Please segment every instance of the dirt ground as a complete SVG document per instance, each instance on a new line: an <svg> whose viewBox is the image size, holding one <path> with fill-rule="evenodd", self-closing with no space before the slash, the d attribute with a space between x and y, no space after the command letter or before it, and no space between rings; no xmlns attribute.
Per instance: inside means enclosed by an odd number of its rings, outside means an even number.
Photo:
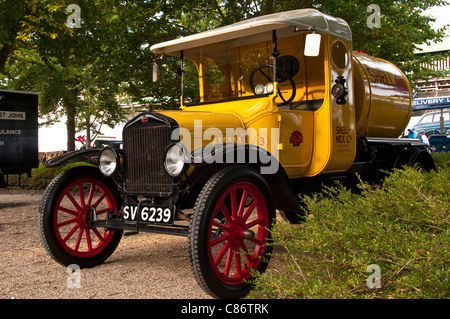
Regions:
<svg viewBox="0 0 450 319"><path fill-rule="evenodd" d="M69 288L67 282L76 283L70 277L66 267L60 265L51 259L41 245L37 228L37 212L43 191L23 190L10 190L0 189L0 299L109 299L210 299L209 295L205 294L195 281L189 264L187 238L183 237L143 233L133 236L124 236L116 251L105 263L94 268L80 270L80 288Z"/></svg>

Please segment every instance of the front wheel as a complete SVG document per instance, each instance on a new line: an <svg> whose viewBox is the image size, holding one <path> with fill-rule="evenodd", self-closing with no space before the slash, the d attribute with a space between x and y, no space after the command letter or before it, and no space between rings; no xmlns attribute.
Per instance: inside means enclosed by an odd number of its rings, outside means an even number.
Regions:
<svg viewBox="0 0 450 319"><path fill-rule="evenodd" d="M120 206L119 201L120 197L114 187L113 182L103 177L97 169L93 167L81 166L65 171L55 178L47 188L43 196L39 210L38 224L41 241L48 254L57 262L64 265L76 264L81 267L93 267L103 262L114 252L122 237L122 231L112 231L108 229L90 227L90 221L94 218L100 220L106 218L108 212L116 212Z"/></svg>
<svg viewBox="0 0 450 319"><path fill-rule="evenodd" d="M195 205L189 233L189 253L191 266L195 277L198 283L204 291L217 298L239 298L245 296L250 290L253 271L263 272L266 268L271 251L270 238L270 228L275 216L269 189L266 182L257 172L250 168L242 166L226 168L212 176L202 190Z"/></svg>

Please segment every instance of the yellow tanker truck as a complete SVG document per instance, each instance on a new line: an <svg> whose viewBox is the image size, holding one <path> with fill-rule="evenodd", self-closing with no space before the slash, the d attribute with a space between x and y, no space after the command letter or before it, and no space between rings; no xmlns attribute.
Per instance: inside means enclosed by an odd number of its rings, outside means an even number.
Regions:
<svg viewBox="0 0 450 319"><path fill-rule="evenodd" d="M263 16L166 42L153 45L151 51L162 56L174 56L180 59L181 110L143 112L128 122L123 130L123 149L84 150L63 155L47 163L49 167L80 161L92 164L65 171L51 183L44 194L39 211L39 225L42 242L49 254L62 265L76 264L82 267L92 267L106 260L118 245L123 233L154 232L188 237L190 263L197 282L207 293L220 298L233 298L245 296L251 288L252 270L265 271L271 251L270 227L275 221L277 211L290 222L300 222L302 218L302 205L299 194L318 191L323 183L334 180L353 182L356 173L365 178L376 178L379 171L409 165L432 170L434 164L424 145L417 140L399 138L407 125L412 112L412 98L410 86L404 74L392 63L353 51L351 30L345 21L310 9L302 9Z"/></svg>

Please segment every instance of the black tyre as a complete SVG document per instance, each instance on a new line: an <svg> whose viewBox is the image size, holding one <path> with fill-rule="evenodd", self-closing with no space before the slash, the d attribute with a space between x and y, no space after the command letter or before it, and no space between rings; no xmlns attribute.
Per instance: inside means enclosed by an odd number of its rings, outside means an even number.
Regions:
<svg viewBox="0 0 450 319"><path fill-rule="evenodd" d="M103 177L96 167L81 166L65 171L56 177L49 185L45 191L39 208L38 219L39 232L42 244L48 253L54 260L63 265L76 264L82 268L95 266L105 261L115 251L122 237L122 231L112 231L107 229L90 227L89 222L93 208L99 220L106 218L107 212L116 211L120 208L120 197L112 181Z"/></svg>
<svg viewBox="0 0 450 319"><path fill-rule="evenodd" d="M280 211L280 216L286 221L292 224L297 224L304 223L306 219L305 214L303 211L299 212L301 211L295 212L297 211Z"/></svg>
<svg viewBox="0 0 450 319"><path fill-rule="evenodd" d="M216 298L239 298L245 296L251 289L252 271L262 272L266 269L272 248L270 237L270 228L275 216L270 190L264 179L253 169L243 166L232 166L224 169L213 175L203 188L195 205L189 233L189 256L193 273L198 283L204 291Z"/></svg>
<svg viewBox="0 0 450 319"><path fill-rule="evenodd" d="M425 150L421 150L413 153L409 160L408 166L421 170L428 171L435 169L435 165L433 159L429 153Z"/></svg>

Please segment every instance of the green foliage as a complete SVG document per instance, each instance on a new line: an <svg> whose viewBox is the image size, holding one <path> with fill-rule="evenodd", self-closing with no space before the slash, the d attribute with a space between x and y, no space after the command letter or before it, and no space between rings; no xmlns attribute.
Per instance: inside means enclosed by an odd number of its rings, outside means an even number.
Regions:
<svg viewBox="0 0 450 319"><path fill-rule="evenodd" d="M63 115L67 116L68 139L68 150L75 149L74 137L77 131L92 128L94 135L104 125L114 126L125 117L116 98L120 97L129 101L144 104L151 99L153 109L177 108L180 104L180 81L177 74L178 60L175 56L162 59L149 51L149 47L153 44L270 13L303 8L314 8L347 21L352 30L355 49L390 61L409 73L412 80L441 75L433 71L420 69L421 63L429 62L433 58L427 55L418 57L413 54L419 44L443 41L445 28L435 31L430 24L434 20L421 15L422 11L434 6L445 4L444 0L411 1L407 0L392 1L384 0L377 1L381 11L381 28L369 28L366 23L369 14L366 7L374 1L346 0L288 0L284 1L260 0L227 1L207 0L182 1L178 0L139 0L133 1L87 0L78 2L81 12L81 27L72 29L67 26L69 0L2 0L0 7L0 88L32 91L40 93L40 115L50 123L60 119ZM155 62L160 65L160 81L152 82L152 69ZM194 90L198 82L186 80L190 90Z"/></svg>
<svg viewBox="0 0 450 319"><path fill-rule="evenodd" d="M354 49L378 57L385 59L395 64L408 74L411 80L426 79L430 76L442 76L444 72L437 72L430 69L422 68L421 63L429 63L434 57L429 55L417 56L415 52L419 45L443 41L449 26L436 30L430 25L435 19L422 15L423 11L433 7L449 4L447 0L429 0L421 1L401 0L397 1L381 0L375 2L371 0L324 0L320 1L310 0L297 0L275 1L271 0L243 1L237 1L194 0L179 6L173 18L192 33L206 30L214 27L226 25L254 17L272 13L304 8L314 8L324 13L344 19L349 25L352 31ZM372 12L367 12L368 6L375 3L380 7L380 27L368 28L367 21ZM175 0L166 2L174 6L179 2Z"/></svg>
<svg viewBox="0 0 450 319"><path fill-rule="evenodd" d="M434 152L432 156L435 163L436 167L439 167L441 169L445 169L450 168L450 153L448 152Z"/></svg>
<svg viewBox="0 0 450 319"><path fill-rule="evenodd" d="M47 168L41 163L38 168L32 169L31 176L29 179L25 174L21 174L21 184L24 189L33 189L37 190L41 189L45 189L52 180L58 175L62 172L73 167L87 165L84 163L73 163L69 165L52 168ZM8 188L13 189L18 188L19 182L18 175L10 175L8 178L9 184Z"/></svg>
<svg viewBox="0 0 450 319"><path fill-rule="evenodd" d="M437 0L415 1L407 0L395 1L383 0L374 2L369 0L340 1L326 0L317 8L327 13L342 18L347 21L352 31L354 49L392 62L408 75L411 83L421 79L427 79L431 76L442 76L443 72L438 72L422 67L420 63L430 63L434 57L430 55L416 56L417 45L441 42L445 39L445 33L449 26L436 30L431 25L434 19L421 14L429 8L449 3L444 0ZM380 27L370 28L366 25L370 14L366 9L372 3L379 5L381 14Z"/></svg>
<svg viewBox="0 0 450 319"><path fill-rule="evenodd" d="M450 206L449 198L450 158L449 153L444 153L438 157L447 158L438 162L438 171L422 172L409 168L395 171L387 177L382 188L361 184L361 194L355 194L342 187L338 186L326 189L324 193L304 198L308 207L308 218L304 224L290 225L282 221L278 222L273 232L277 254L284 262L277 264L271 264L265 274L258 276L257 289L253 291L251 297L256 298L443 298L449 298L450 222L449 218ZM381 274L381 288L368 288L367 279L373 272L367 272L368 266L374 264L379 265Z"/></svg>

